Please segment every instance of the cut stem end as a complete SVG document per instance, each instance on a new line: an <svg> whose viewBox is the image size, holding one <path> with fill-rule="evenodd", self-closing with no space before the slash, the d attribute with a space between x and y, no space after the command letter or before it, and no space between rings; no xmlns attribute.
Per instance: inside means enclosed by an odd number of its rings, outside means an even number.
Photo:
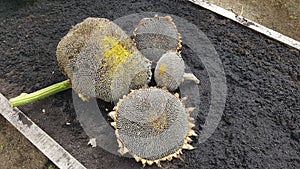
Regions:
<svg viewBox="0 0 300 169"><path fill-rule="evenodd" d="M71 84L70 80L67 80L60 82L47 87L32 93L26 94L28 93L23 93L16 97L9 100L10 102L11 107L13 107L20 106L25 104L34 102L38 100L40 100L44 98L55 94L66 90L70 88L71 88Z"/></svg>

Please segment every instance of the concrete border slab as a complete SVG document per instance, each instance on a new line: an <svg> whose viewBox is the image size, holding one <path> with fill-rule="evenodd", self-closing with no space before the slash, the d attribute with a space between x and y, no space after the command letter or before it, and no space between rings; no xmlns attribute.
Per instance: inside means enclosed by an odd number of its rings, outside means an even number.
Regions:
<svg viewBox="0 0 300 169"><path fill-rule="evenodd" d="M232 12L213 4L208 2L204 0L187 0L195 4L211 11L225 17L234 21L240 24L258 32L287 45L297 49L300 50L300 42L295 40L280 33L268 28L253 21L249 19L247 19L241 16L239 16Z"/></svg>
<svg viewBox="0 0 300 169"><path fill-rule="evenodd" d="M58 167L64 169L87 169L78 161L60 145L46 133L40 128L21 111L17 108L11 108L8 99L6 98L0 93L0 114L7 120L20 132L34 145L45 155Z"/></svg>

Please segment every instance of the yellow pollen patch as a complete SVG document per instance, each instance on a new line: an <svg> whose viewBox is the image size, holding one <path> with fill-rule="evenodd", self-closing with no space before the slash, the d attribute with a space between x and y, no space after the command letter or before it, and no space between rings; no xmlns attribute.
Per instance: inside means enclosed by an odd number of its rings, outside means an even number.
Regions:
<svg viewBox="0 0 300 169"><path fill-rule="evenodd" d="M161 113L160 115L156 116L154 120L145 124L145 126L148 126L153 128L156 132L160 132L165 129L168 125L166 114L166 112ZM153 114L155 117L154 113L149 113L148 115L153 118Z"/></svg>
<svg viewBox="0 0 300 169"><path fill-rule="evenodd" d="M161 75L165 73L166 69L166 65L165 64L161 64L158 69L159 76L160 75Z"/></svg>
<svg viewBox="0 0 300 169"><path fill-rule="evenodd" d="M106 47L109 47L107 51L105 53L103 57L103 58L111 67L115 67L123 62L133 53L127 49L131 44L130 45L130 41L118 41L118 39L114 37L108 36L104 36L103 39L105 42Z"/></svg>

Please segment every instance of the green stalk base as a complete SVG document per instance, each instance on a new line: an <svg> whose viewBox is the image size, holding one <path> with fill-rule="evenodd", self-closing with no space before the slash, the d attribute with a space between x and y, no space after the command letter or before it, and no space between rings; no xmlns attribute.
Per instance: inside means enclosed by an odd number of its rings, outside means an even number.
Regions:
<svg viewBox="0 0 300 169"><path fill-rule="evenodd" d="M31 103L44 98L55 94L66 90L72 87L71 86L70 80L66 80L52 85L45 88L29 94L25 93L23 93L16 97L9 100L10 102L11 107L14 107L23 105L29 103Z"/></svg>

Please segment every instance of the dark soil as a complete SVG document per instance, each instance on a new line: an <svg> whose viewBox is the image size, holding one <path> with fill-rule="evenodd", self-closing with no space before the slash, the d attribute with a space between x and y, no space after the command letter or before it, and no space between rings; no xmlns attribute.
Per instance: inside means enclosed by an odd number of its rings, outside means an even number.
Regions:
<svg viewBox="0 0 300 169"><path fill-rule="evenodd" d="M27 92L31 92L63 80L67 78L59 71L55 56L56 47L61 38L65 35L72 26L90 16L108 18L112 20L130 14L140 12L159 12L172 14L185 19L194 24L206 34L218 53L223 63L227 79L228 93L225 110L217 129L207 141L201 144L193 143L198 149L183 152L182 161L178 159L163 163L163 167L170 168L300 168L300 52L277 42L206 10L185 1L156 0L106 1L88 1L38 0L33 3L25 3L15 6L13 1L8 0L4 2L9 8L0 8L1 21L0 26L0 77L7 83L13 84ZM29 105L20 107L30 118L88 168L141 168L142 164L136 162L132 159L113 155L99 148L93 148L87 145L89 139L76 119L76 115L72 101L72 92L69 90ZM201 134L201 126L205 121L209 103L210 89L202 84L207 84L208 78L206 71L200 60L195 60L193 54L185 47L183 51L183 55L194 73L200 79L201 111L197 112L196 127L197 132ZM16 90L12 87L10 91L1 88L0 92L7 96L11 92L18 96L20 89ZM72 125L66 125L67 121Z"/></svg>

